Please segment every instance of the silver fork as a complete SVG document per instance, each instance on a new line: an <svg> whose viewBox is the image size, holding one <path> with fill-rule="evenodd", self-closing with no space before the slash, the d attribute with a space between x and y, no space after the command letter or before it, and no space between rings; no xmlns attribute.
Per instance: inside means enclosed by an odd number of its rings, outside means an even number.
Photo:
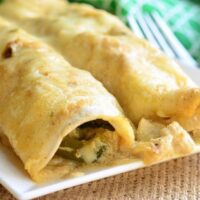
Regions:
<svg viewBox="0 0 200 200"><path fill-rule="evenodd" d="M129 16L128 21L129 24L131 28L135 33L138 37L144 38L148 40L156 47L160 49L164 52L169 56L177 60L181 60L181 62L185 62L188 65L193 67L197 67L199 65L198 64L187 51L174 35L168 26L163 20L157 13L149 14L143 14L139 11L136 16L136 17L133 16Z"/></svg>

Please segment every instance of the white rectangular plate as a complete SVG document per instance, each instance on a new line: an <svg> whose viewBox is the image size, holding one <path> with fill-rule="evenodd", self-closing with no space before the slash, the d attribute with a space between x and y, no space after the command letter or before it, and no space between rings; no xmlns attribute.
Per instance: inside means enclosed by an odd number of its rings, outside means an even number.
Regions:
<svg viewBox="0 0 200 200"><path fill-rule="evenodd" d="M61 180L48 183L39 185L33 182L29 177L23 168L21 161L11 152L7 149L0 145L0 183L17 198L22 200L35 198L40 196L54 192L60 190L78 185L107 177L137 169L145 166L141 161L135 161L131 163L120 165L119 166L102 168L97 170L92 170L84 175L83 176ZM200 70L195 68L185 66L183 68L190 77L200 86Z"/></svg>

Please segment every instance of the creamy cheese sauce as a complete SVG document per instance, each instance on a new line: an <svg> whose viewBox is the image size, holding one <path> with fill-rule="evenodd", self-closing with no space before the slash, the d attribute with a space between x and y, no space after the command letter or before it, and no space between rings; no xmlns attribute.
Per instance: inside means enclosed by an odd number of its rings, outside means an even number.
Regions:
<svg viewBox="0 0 200 200"><path fill-rule="evenodd" d="M107 129L103 126L83 129L78 128L66 136L60 146L56 154L41 173L41 176L50 178L55 176L54 172L58 173L58 177L72 175L82 175L81 171L86 168L97 167L103 165L108 165L124 163L137 157L149 164L166 159L188 154L194 151L195 144L193 139L199 142L200 134L199 117L199 113L195 117L188 121L188 119L179 119L181 125L174 120L169 123L162 123L144 119L140 120L136 134L137 141L130 151L121 151L120 137L116 131ZM36 6L35 11L30 11L25 8L20 7L20 2L17 7L21 12L17 11L20 19L23 15L34 20L30 23L26 21L27 24L21 24L27 31L40 37L40 39L52 45L58 52L65 48L65 38L69 36L83 33L89 31L99 34L118 35L129 34L128 32L122 33L118 32L107 25L107 17L100 15L98 20L92 20L99 15L93 13L91 15L79 16L76 12L72 12L65 15L60 15L65 10L60 7L44 7L39 8ZM146 85L151 85L150 90L159 91L176 89L187 80L189 85L194 87L193 83L186 79L178 69L174 71L166 66L161 65L159 69L144 59L144 64L139 67L138 75L139 81ZM143 48L126 55L131 57L130 58L135 56L143 58L144 50ZM46 19L43 15L53 10L52 18ZM43 30L44 23L49 30ZM122 43L126 41L126 37L120 40ZM70 18L70 15L77 15L77 17ZM177 80L173 79L174 75L178 76ZM166 117L161 114L157 114L162 118ZM9 51L3 56L9 56ZM8 142L2 136L4 143ZM9 17L12 18L12 12L10 12ZM187 131L192 131L191 136ZM161 87L157 86L160 81ZM116 20L113 17L108 19ZM13 5L10 4L11 11ZM127 45L127 49L132 48ZM13 16L18 14L16 11ZM59 48L56 47L59 42ZM143 108L148 104L144 104ZM6 9L9 10L9 5ZM58 15L57 20L55 15ZM191 127L196 128L191 130Z"/></svg>

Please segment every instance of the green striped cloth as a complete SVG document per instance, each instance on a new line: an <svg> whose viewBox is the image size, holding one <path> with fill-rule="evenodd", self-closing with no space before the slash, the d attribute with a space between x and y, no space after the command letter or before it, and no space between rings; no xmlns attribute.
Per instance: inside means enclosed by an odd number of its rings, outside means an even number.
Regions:
<svg viewBox="0 0 200 200"><path fill-rule="evenodd" d="M116 15L120 18L127 24L127 17L138 10L142 8L142 11L149 13L156 12L160 14L167 23L176 36L181 42L184 46L200 64L200 0L158 0L157 1L153 0L68 0L74 2L79 2L88 3L94 5L95 7L104 9Z"/></svg>

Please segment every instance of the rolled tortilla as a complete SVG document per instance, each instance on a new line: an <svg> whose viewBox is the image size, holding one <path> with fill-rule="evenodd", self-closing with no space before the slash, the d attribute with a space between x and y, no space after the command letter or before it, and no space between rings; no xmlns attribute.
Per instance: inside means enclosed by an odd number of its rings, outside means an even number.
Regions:
<svg viewBox="0 0 200 200"><path fill-rule="evenodd" d="M67 63L65 59L48 46L30 35L0 18L0 92L1 96L0 101L0 126L4 135L7 137L11 146L24 164L25 168L34 180L39 181L45 181L52 178L59 178L68 175L78 167L92 163L108 165L118 155L127 154L128 150L134 142L134 136L132 127L122 111L115 98L105 90L101 83L94 78L87 72L72 67ZM64 150L73 153L80 160L66 159L62 156ZM84 138L84 141L76 137L80 132ZM77 142L81 143L81 148L76 147ZM85 133L89 135L87 139ZM72 144L75 139L76 143Z"/></svg>
<svg viewBox="0 0 200 200"><path fill-rule="evenodd" d="M133 153L141 158L147 163L154 163L189 154L196 151L196 145L200 140L200 90L175 62L167 57L160 51L154 48L146 41L137 37L115 17L103 11L95 9L90 6L75 4L63 4L64 1L51 0L50 4L42 3L38 0L31 1L19 0L6 0L0 7L0 15L4 16L29 32L39 37L61 53L73 66L90 71L119 101L122 107L127 115L137 127L136 136L136 141L134 144Z"/></svg>
<svg viewBox="0 0 200 200"><path fill-rule="evenodd" d="M28 31L40 37L59 51L73 66L90 71L96 78L102 82L105 86L118 100L132 122L136 124L143 118L152 118L167 119L172 121L177 120L188 130L194 129L188 126L188 121L194 116L199 115L200 94L200 90L175 62L167 57L160 51L154 48L147 42L137 37L116 18L108 13L93 8L89 6L76 4L67 4L63 5L63 1L57 1L51 0L51 4L41 4L36 0L28 5L27 1L19 0L12 1L8 0L0 6L0 14L14 21ZM20 8L33 13L30 17L17 9L14 3L18 3ZM34 11L30 6L37 7L38 11ZM199 122L196 126L200 127ZM197 122L192 121L193 124ZM57 4L58 2L62 5Z"/></svg>

